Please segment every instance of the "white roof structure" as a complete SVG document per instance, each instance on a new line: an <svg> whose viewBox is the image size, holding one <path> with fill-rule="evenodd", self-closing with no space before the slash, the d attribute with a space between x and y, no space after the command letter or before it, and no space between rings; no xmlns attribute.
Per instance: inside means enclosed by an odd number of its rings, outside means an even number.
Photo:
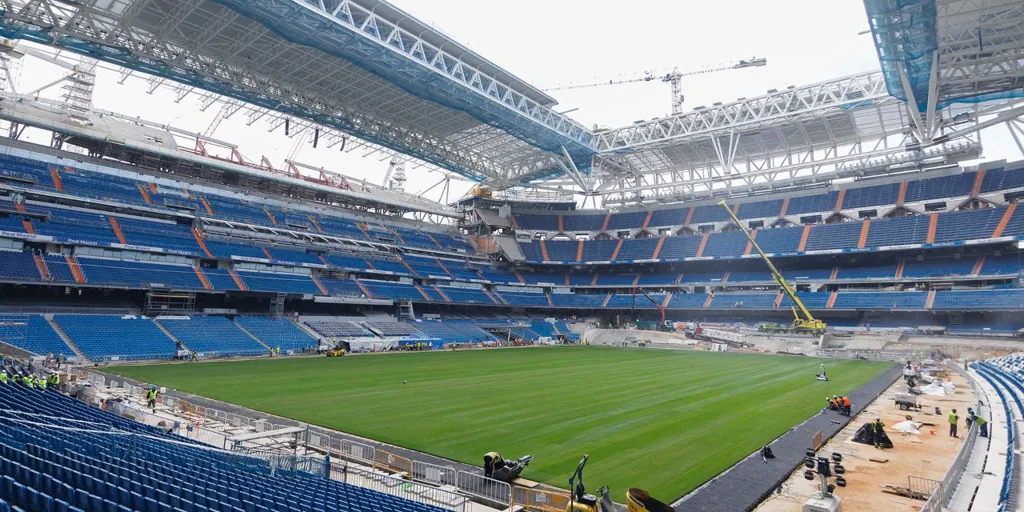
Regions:
<svg viewBox="0 0 1024 512"><path fill-rule="evenodd" d="M437 30L382 0L1 0L0 35L70 50L124 68L124 76L144 74L153 88L170 87L180 99L198 95L202 110L217 104L221 119L243 112L247 123L266 122L271 130L314 132L326 146L385 148L481 183L493 190L533 188L602 198L604 205L621 206L784 190L809 183L954 165L982 154L979 130L1003 122L1024 134L1019 117L1024 111L1024 5L1018 0L909 0L898 3L864 0L882 69L715 105L614 129L591 131L554 109L554 99Z"/></svg>

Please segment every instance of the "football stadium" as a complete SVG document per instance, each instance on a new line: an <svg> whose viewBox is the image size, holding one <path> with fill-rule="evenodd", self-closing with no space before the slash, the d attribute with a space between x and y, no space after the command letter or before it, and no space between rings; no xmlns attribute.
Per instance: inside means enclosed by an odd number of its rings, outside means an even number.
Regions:
<svg viewBox="0 0 1024 512"><path fill-rule="evenodd" d="M501 48L493 57L439 28L410 0L0 0L0 378L0 512L372 512L666 512L1013 511L1022 508L1019 429L1024 425L1024 210L1016 212L1024 191L1024 5L1020 0L862 0L839 21L826 12L792 18L782 30L854 27L847 61L837 34L830 64L804 63L786 36L759 44L762 34L720 33L708 56L738 41L769 52L715 64L654 28L681 14L677 5L652 5L651 42L595 41L592 54L612 43L641 62L673 58L680 66L646 72L614 58L548 66L522 66L528 47L557 52L546 21L510 40L497 20L465 14L479 48ZM565 0L596 30L609 6ZM729 15L769 25L793 4ZM713 25L724 5L685 14ZM449 0L429 16L466 10L473 3ZM517 59L524 79L496 62ZM656 94L662 113L653 118L645 102Z"/></svg>

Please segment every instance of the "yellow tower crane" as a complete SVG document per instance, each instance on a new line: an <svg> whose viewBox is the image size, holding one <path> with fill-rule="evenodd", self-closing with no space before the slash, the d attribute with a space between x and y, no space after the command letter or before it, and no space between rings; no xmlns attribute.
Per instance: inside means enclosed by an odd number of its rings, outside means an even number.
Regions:
<svg viewBox="0 0 1024 512"><path fill-rule="evenodd" d="M727 211L734 222L742 231L767 265L775 280L796 306L791 308L794 316L793 331L801 333L809 333L817 335L826 333L827 325L823 321L814 317L798 297L793 289L759 246L749 231L736 216L726 202L723 200L718 203Z"/></svg>

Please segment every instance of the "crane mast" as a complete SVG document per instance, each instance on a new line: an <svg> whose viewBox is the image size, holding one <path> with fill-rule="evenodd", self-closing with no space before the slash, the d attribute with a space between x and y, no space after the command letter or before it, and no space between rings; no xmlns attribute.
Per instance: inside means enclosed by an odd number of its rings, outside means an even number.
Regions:
<svg viewBox="0 0 1024 512"><path fill-rule="evenodd" d="M749 231L742 223L724 200L717 203L726 210L733 221L741 230L768 267L773 277L785 293L792 301L799 310L799 316L794 309L794 330L819 334L825 333L826 324L813 316L796 294L794 290L764 252Z"/></svg>

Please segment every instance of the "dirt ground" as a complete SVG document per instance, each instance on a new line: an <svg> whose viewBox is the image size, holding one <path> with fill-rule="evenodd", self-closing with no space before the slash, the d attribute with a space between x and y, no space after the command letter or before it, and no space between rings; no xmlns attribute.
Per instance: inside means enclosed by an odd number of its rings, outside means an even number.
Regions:
<svg viewBox="0 0 1024 512"><path fill-rule="evenodd" d="M960 374L951 373L956 390L952 395L940 396L920 395L919 400L923 407L920 412L899 410L895 405L893 398L907 389L903 379L898 380L819 451L819 455L827 455L836 452L842 453L848 486L835 490L842 500L843 509L853 511L913 511L918 509L924 502L883 492L881 486L888 484L908 488L908 476L921 477L940 481L954 460L961 446L965 428L963 422L967 408L976 402L972 388ZM807 498L816 492L817 481L804 480L802 466L783 485L783 492L770 498L756 509L760 512L785 512L800 511ZM854 435L863 424L873 420L880 415L895 448L884 450L853 442ZM913 417L913 421L935 423L920 427L920 435L908 435L893 430L892 426L904 420L907 413ZM956 408L960 417L961 439L949 437L948 412ZM884 463L872 462L872 458L889 461ZM941 415L935 415L935 407L941 408Z"/></svg>

